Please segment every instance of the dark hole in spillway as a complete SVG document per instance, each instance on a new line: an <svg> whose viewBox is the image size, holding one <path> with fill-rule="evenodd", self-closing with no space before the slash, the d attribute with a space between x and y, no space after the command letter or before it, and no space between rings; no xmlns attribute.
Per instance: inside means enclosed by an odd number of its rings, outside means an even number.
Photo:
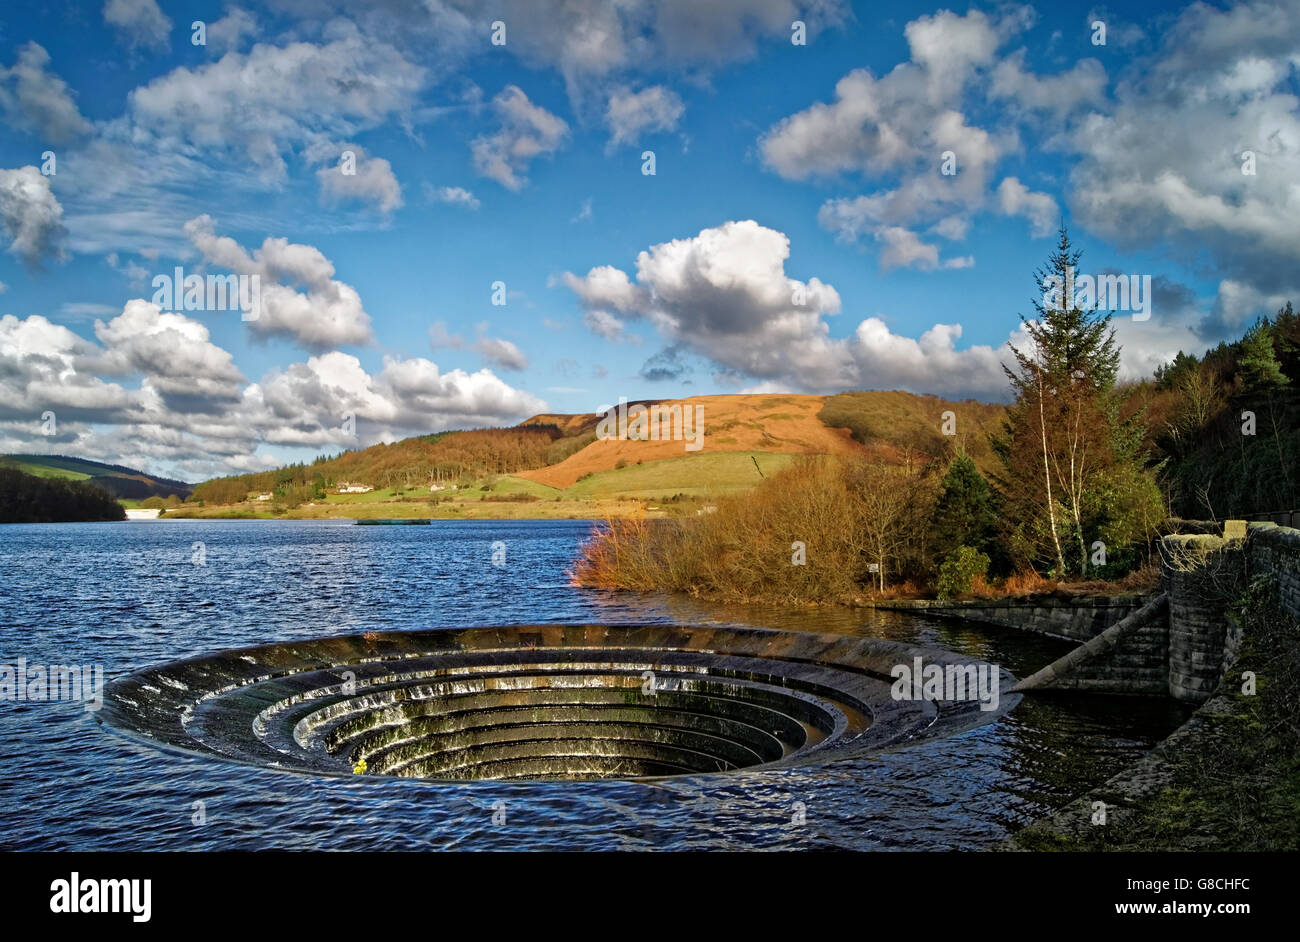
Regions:
<svg viewBox="0 0 1300 942"><path fill-rule="evenodd" d="M987 670L1000 692L1016 683L1010 672L947 652L869 638L733 627L543 625L406 632L378 632L233 650L138 671L109 685L99 718L111 727L161 745L274 767L316 773L454 780L565 780L650 778L819 762L944 736L980 725L1015 707L1020 695L1001 692L994 710L982 709L974 694L954 699L896 699L890 694L895 665L935 664L952 671Z"/></svg>

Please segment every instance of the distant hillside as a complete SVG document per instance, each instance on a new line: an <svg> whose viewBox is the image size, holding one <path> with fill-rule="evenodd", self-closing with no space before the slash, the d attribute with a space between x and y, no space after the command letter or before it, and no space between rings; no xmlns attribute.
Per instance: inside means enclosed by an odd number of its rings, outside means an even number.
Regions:
<svg viewBox="0 0 1300 942"><path fill-rule="evenodd" d="M967 450L982 468L990 459L986 433L999 425L1005 407L972 401L956 402L902 392L862 392L828 396L772 394L704 396L653 403L667 409L703 409L703 435L696 450L687 450L683 440L597 440L600 414L540 414L511 428L454 431L410 438L269 471L216 479L197 485L191 498L220 506L244 502L250 495L268 493L293 502L321 499L343 482L361 483L394 496L412 488L426 493L433 482L467 482L503 476L489 488L494 494L515 493L537 499L556 498L562 491L574 498L714 493L753 486L772 470L799 454L874 454L899 463L914 457L950 455L955 447ZM947 410L956 416L956 435L947 437L941 429Z"/></svg>
<svg viewBox="0 0 1300 942"><path fill-rule="evenodd" d="M153 496L166 497L173 495L183 498L187 498L193 488L186 482L153 476L132 468L60 455L11 454L0 456L0 461L23 472L39 477L83 481L97 486L116 498L138 500Z"/></svg>
<svg viewBox="0 0 1300 942"><path fill-rule="evenodd" d="M702 408L702 434L699 451L687 451L682 440L646 441L620 439L596 440L594 430L600 416L583 416L583 426L593 429L591 442L561 463L522 473L518 475L554 487L567 488L586 475L632 464L717 452L764 452L790 454L846 454L859 450L845 430L829 427L817 418L827 397L807 395L718 395L664 401L658 405L688 409Z"/></svg>
<svg viewBox="0 0 1300 942"><path fill-rule="evenodd" d="M918 395L901 391L858 391L825 397L825 404L817 416L827 425L848 430L852 438L870 451L888 459L901 462L907 450L927 455L945 455L955 448L968 454L982 472L987 473L996 461L988 437L999 431L1006 414L1005 405L972 400L952 401L929 395ZM953 412L952 435L945 434L945 415Z"/></svg>
<svg viewBox="0 0 1300 942"><path fill-rule="evenodd" d="M104 521L123 520L126 515L122 506L108 493L84 480L71 480L64 477L28 474L8 464L0 464L0 523L30 523Z"/></svg>
<svg viewBox="0 0 1300 942"><path fill-rule="evenodd" d="M357 482L377 488L401 488L426 487L435 481L452 481L481 478L488 475L511 474L556 463L594 439L594 434L570 434L553 423L531 422L511 428L454 431L410 438L315 460L311 465L296 464L275 470L214 479L195 486L192 498L225 505L243 500L251 493L272 493L309 500L344 482Z"/></svg>

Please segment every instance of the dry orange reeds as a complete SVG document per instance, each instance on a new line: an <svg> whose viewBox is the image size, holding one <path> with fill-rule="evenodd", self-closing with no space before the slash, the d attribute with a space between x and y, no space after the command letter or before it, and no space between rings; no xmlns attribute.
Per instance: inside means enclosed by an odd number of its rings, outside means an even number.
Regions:
<svg viewBox="0 0 1300 942"><path fill-rule="evenodd" d="M1057 583L1044 577L1032 570L1024 570L1007 577L1001 585L999 595L1003 597L1038 594L1054 591L1057 587Z"/></svg>
<svg viewBox="0 0 1300 942"><path fill-rule="evenodd" d="M582 552L571 574L571 582L575 585L597 588L642 590L656 588L654 567L647 566L648 556L654 544L651 521L639 516L607 520L583 547Z"/></svg>
<svg viewBox="0 0 1300 942"><path fill-rule="evenodd" d="M867 559L862 539L861 504L854 500L842 462L825 456L799 459L749 493L718 499L716 512L689 518L610 521L589 541L573 571L573 582L583 586L640 590L661 589L681 591L727 601L789 603L846 601L863 596ZM892 591L913 594L916 588L904 586Z"/></svg>
<svg viewBox="0 0 1300 942"><path fill-rule="evenodd" d="M910 579L896 584L888 584L884 590L872 589L867 596L873 601L898 600L907 600L924 598L927 594L925 590L914 581Z"/></svg>

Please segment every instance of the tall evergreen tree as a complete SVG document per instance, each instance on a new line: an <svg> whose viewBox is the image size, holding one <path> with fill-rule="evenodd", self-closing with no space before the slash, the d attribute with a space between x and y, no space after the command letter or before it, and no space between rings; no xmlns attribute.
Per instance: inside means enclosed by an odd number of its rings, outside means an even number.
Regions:
<svg viewBox="0 0 1300 942"><path fill-rule="evenodd" d="M1004 504L1003 527L1011 555L1023 563L1049 568L1061 576L1072 570L1086 577L1090 560L1089 543L1104 525L1112 539L1133 540L1132 526L1114 527L1113 511L1122 504L1124 520L1149 521L1151 500L1159 498L1150 476L1141 468L1141 419L1121 420L1115 386L1120 354L1109 315L1095 306L1081 307L1075 285L1081 253L1073 248L1063 226L1055 251L1035 274L1034 319L1021 318L1027 342L1021 347L1012 346L1013 364L1003 366L1015 395L1002 436L993 443L1004 467L995 481ZM1136 500L1143 512L1135 513L1130 501Z"/></svg>
<svg viewBox="0 0 1300 942"><path fill-rule="evenodd" d="M1267 319L1262 319L1251 327L1239 344L1238 372L1242 379L1245 393L1266 393L1286 385L1289 381L1282 371L1281 365L1275 351L1272 326Z"/></svg>

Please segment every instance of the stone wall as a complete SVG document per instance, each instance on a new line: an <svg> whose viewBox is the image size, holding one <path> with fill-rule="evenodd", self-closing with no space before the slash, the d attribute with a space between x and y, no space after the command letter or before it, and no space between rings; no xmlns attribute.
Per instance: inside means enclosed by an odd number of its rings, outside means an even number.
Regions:
<svg viewBox="0 0 1300 942"><path fill-rule="evenodd" d="M1126 637L1114 648L1102 656L1083 662L1064 676L1055 678L1053 688L1090 692L1135 695L1163 696L1167 694L1169 630L1167 618L1162 616L1153 619Z"/></svg>
<svg viewBox="0 0 1300 942"><path fill-rule="evenodd" d="M1106 596L1045 596L1026 599L879 603L881 607L924 611L928 613L1032 632L1080 643L1091 640L1107 628L1141 608L1152 597L1140 595ZM1069 674L1055 679L1051 685L1056 689L1136 695L1166 695L1168 685L1168 621L1161 616L1139 628L1106 654L1078 665Z"/></svg>
<svg viewBox="0 0 1300 942"><path fill-rule="evenodd" d="M1245 562L1242 541L1207 535L1170 535L1163 538L1161 546L1162 573L1169 598L1169 636L1168 691L1170 696L1187 702L1200 703L1208 699L1218 684L1227 661L1228 606L1244 587Z"/></svg>
<svg viewBox="0 0 1300 942"><path fill-rule="evenodd" d="M1255 523L1248 526L1248 573L1251 578L1262 575L1273 579L1277 585L1277 596L1282 606L1292 614L1300 618L1300 530L1279 526L1269 523Z"/></svg>
<svg viewBox="0 0 1300 942"><path fill-rule="evenodd" d="M878 607L902 610L922 610L927 613L1029 631L1066 640L1081 642L1089 640L1123 618L1140 608L1149 600L1149 596L1135 595L1111 596L1085 596L1043 595L1020 599L952 601L903 601L878 603Z"/></svg>
<svg viewBox="0 0 1300 942"><path fill-rule="evenodd" d="M1154 796L1174 782L1174 764L1196 761L1199 754L1213 749L1223 727L1215 717L1240 712L1231 694L1220 687L1187 722L1136 764L1049 816L1034 823L1001 845L1002 850L1024 850L1028 847L1040 847L1055 836L1077 840L1087 838L1095 829L1092 818L1097 801L1104 802L1108 810L1108 827L1121 827ZM1276 595L1283 608L1296 617L1300 632L1300 530L1264 523L1248 525L1246 539L1203 546L1213 563L1216 554L1236 555L1247 579L1266 578L1274 582ZM1196 586L1218 577L1214 568L1179 577L1170 595L1170 622L1185 616L1193 598L1207 594L1205 588ZM1224 638L1220 662L1227 667L1233 663L1242 641L1242 625L1225 611L1222 626L1206 625L1206 630ZM1283 682L1296 683L1300 678L1284 678ZM1176 615L1176 606L1184 612ZM1203 617L1204 611L1192 615Z"/></svg>
<svg viewBox="0 0 1300 942"><path fill-rule="evenodd" d="M1230 528L1230 539L1204 532L1223 525L1187 524L1182 529L1194 531L1168 535L1161 540L1162 577L1169 599L1168 616L1155 618L1097 657L1082 661L1051 681L1053 688L1109 693L1167 695L1189 703L1203 703L1210 698L1241 644L1240 629L1227 610L1251 580L1262 577L1272 581L1282 607L1300 619L1300 530L1257 522L1244 528L1239 521ZM1083 644L1147 603L1150 598L1136 595L1075 597L1053 594L1024 599L953 601L907 601L880 603L880 607L916 611L1038 633Z"/></svg>

